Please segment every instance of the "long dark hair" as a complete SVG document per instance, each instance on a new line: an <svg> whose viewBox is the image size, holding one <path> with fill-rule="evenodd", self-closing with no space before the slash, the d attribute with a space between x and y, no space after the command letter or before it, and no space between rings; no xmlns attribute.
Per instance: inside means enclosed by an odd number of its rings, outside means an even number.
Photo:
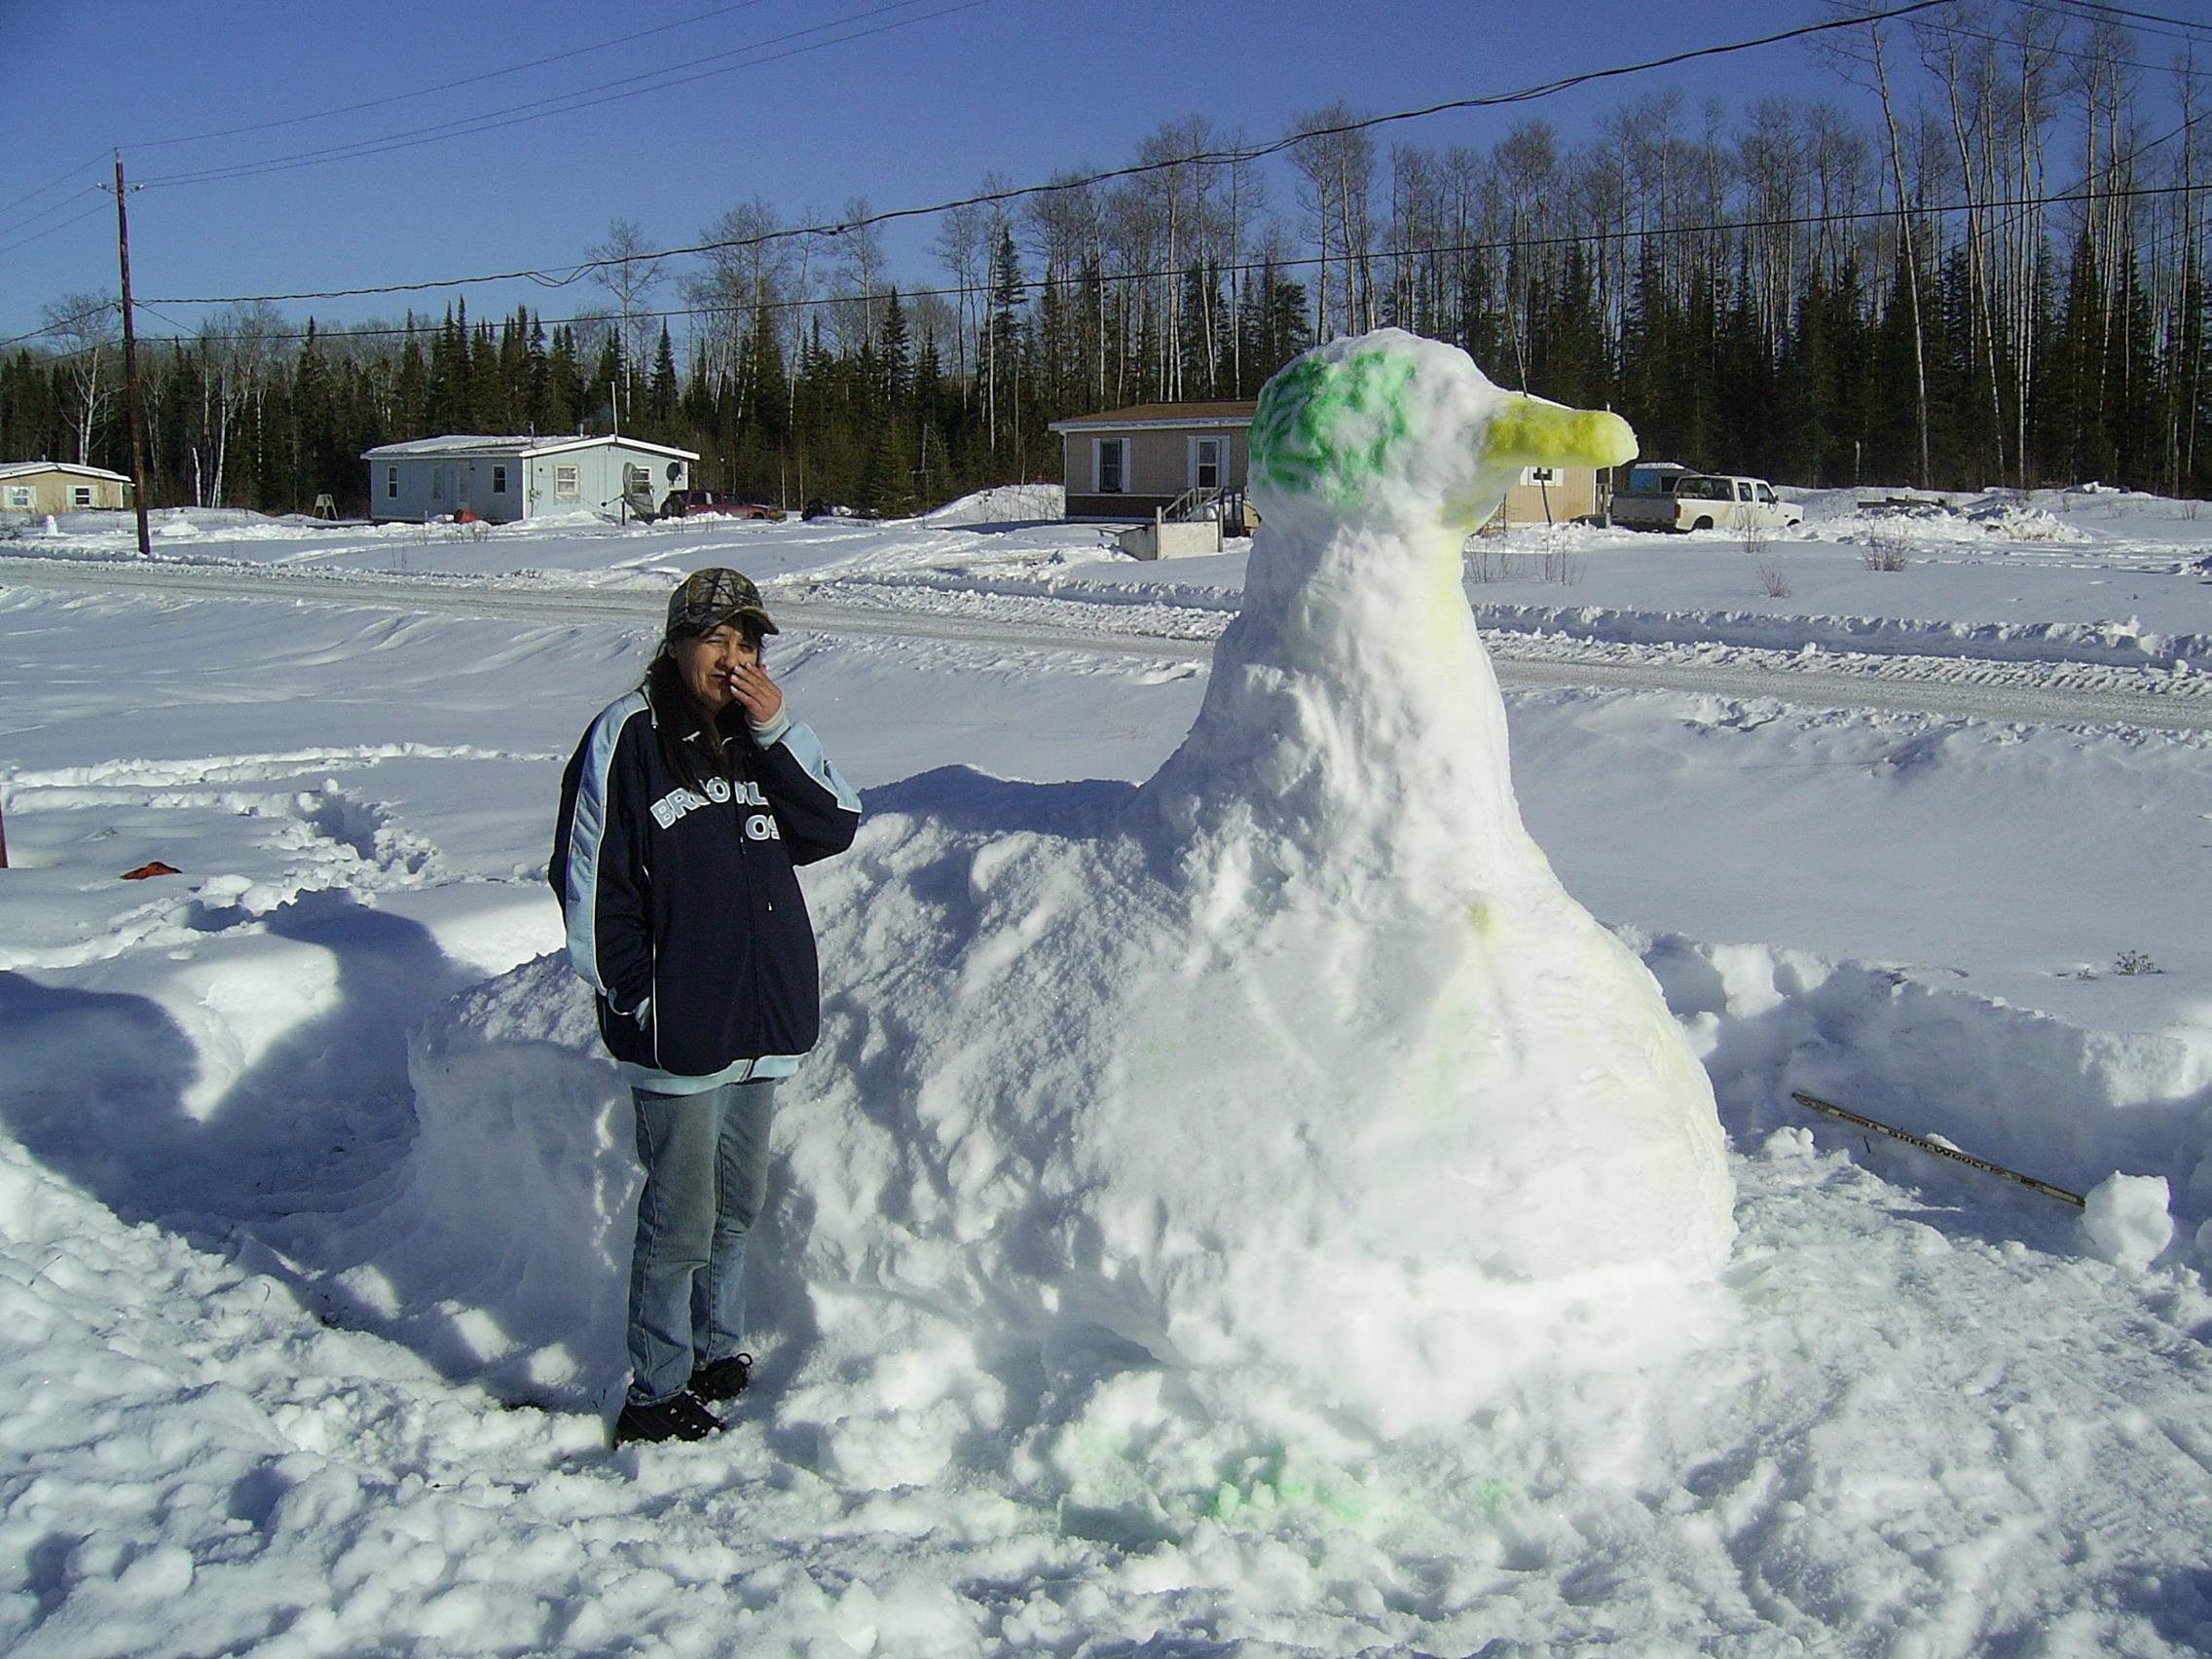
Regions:
<svg viewBox="0 0 2212 1659"><path fill-rule="evenodd" d="M712 629L681 628L665 633L639 684L652 712L656 740L664 760L675 773L694 787L703 787L702 753L712 756L714 770L725 776L731 771L728 739L719 719L692 698L672 650L682 641L702 637ZM727 620L739 629L757 656L763 649L764 637L756 618L738 613ZM696 733L699 741L688 741Z"/></svg>

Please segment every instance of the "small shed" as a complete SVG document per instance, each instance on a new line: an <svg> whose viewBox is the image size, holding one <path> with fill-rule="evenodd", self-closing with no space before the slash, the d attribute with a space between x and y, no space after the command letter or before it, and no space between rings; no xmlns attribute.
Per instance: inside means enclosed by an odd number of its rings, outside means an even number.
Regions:
<svg viewBox="0 0 2212 1659"><path fill-rule="evenodd" d="M1062 438L1067 518L1073 519L1150 520L1168 514L1192 492L1218 492L1240 498L1246 482L1254 400L1143 404L1050 424Z"/></svg>
<svg viewBox="0 0 2212 1659"><path fill-rule="evenodd" d="M372 520L415 520L463 514L492 523L516 522L559 513L615 511L625 503L658 505L670 492L687 489L698 453L617 436L561 437L449 435L379 446L362 453L368 467Z"/></svg>
<svg viewBox="0 0 2212 1659"><path fill-rule="evenodd" d="M127 475L92 466L42 461L0 464L0 511L52 514L83 510L120 510L133 505L132 481Z"/></svg>
<svg viewBox="0 0 2212 1659"><path fill-rule="evenodd" d="M1590 466L1526 466L1508 488L1492 524L1511 527L1567 523L1598 514L1604 506L1599 470Z"/></svg>

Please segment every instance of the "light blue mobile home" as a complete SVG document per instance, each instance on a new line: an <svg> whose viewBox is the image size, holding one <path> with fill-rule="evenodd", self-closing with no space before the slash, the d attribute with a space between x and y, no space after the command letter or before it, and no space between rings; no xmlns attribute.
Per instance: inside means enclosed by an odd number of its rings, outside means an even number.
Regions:
<svg viewBox="0 0 2212 1659"><path fill-rule="evenodd" d="M375 447L362 454L368 465L372 519L415 521L466 514L487 522L503 523L572 512L616 512L625 498L660 503L670 492L688 489L695 452L613 436L546 438L449 435Z"/></svg>

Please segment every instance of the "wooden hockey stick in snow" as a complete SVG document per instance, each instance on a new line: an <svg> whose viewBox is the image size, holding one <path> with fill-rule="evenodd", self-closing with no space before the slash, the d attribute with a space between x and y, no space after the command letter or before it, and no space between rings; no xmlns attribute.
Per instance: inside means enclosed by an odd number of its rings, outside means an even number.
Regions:
<svg viewBox="0 0 2212 1659"><path fill-rule="evenodd" d="M1804 1105L1863 1128L1875 1131L1912 1146L2017 1183L2079 1207L2086 1205L2083 1196L1976 1157L1931 1139L1895 1128L1801 1091L1792 1091L1792 1097Z"/></svg>

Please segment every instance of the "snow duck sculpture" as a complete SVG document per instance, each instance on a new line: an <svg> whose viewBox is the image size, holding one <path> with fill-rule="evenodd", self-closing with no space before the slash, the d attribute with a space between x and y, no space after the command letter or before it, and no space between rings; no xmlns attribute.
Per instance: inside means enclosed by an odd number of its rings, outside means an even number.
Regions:
<svg viewBox="0 0 2212 1659"><path fill-rule="evenodd" d="M1462 546L1524 466L1620 463L1636 452L1625 422L1496 388L1459 350L1387 330L1310 350L1268 383L1253 424L1249 489L1261 515L1241 610L1219 642L1201 714L1159 774L1091 823L983 834L892 812L869 827L828 901L827 963L890 963L876 980L832 987L830 1047L809 1069L830 1097L794 1141L793 1174L809 1215L810 1280L895 1291L966 1325L986 1348L1064 1349L1104 1339L1169 1367L1272 1367L1301 1395L1386 1430L1465 1416L1530 1363L1610 1363L1631 1325L1665 1320L1670 1290L1712 1277L1732 1240L1731 1185L1710 1085L1646 969L1566 893L1522 824L1510 782L1503 704L1462 590Z"/></svg>

